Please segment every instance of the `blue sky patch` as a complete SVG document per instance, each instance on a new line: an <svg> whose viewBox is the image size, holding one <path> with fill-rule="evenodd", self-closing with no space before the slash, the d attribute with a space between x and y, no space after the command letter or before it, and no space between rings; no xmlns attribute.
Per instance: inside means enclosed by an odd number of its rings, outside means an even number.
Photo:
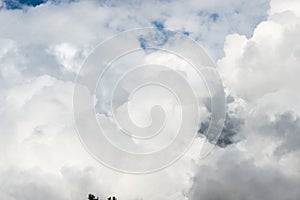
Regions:
<svg viewBox="0 0 300 200"><path fill-rule="evenodd" d="M7 9L21 9L25 6L32 6L34 7L44 3L48 1L46 0L4 0L4 2L6 6Z"/></svg>
<svg viewBox="0 0 300 200"><path fill-rule="evenodd" d="M212 13L210 16L211 19L215 22L218 20L219 16L219 14L217 13Z"/></svg>
<svg viewBox="0 0 300 200"><path fill-rule="evenodd" d="M153 21L152 23L154 26L155 27L159 30L161 30L165 28L163 23L158 21Z"/></svg>

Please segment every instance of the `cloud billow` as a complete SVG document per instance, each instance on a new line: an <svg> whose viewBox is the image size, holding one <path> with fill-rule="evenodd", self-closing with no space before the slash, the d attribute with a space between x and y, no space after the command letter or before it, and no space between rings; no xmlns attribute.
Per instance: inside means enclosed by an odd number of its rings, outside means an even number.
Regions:
<svg viewBox="0 0 300 200"><path fill-rule="evenodd" d="M46 199L78 200L85 199L88 193L93 193L103 198L112 194L123 199L172 200L192 199L252 200L257 199L271 200L282 199L298 200L300 179L299 168L299 126L300 109L299 80L300 46L298 41L300 18L299 2L295 0L287 0L283 4L281 0L229 1L142 1L50 1L33 4L34 1L9 1L17 4L9 6L7 1L0 0L0 131L0 199L33 199L40 197ZM217 61L218 71L222 77L227 95L227 113L223 130L215 148L205 159L199 159L199 147L203 138L199 137L194 141L195 145L184 157L168 168L154 174L135 176L117 173L97 163L83 148L75 133L72 109L72 98L76 73L89 53L100 42L124 30L150 26L162 31L162 45L167 40L167 34L163 32L164 28L178 31L201 43ZM201 134L207 129L210 108L206 104L201 112L204 118ZM97 102L101 113L106 109L107 102ZM161 58L151 51L147 56L149 60ZM141 46L150 44L142 40ZM106 83L110 84L114 76ZM168 62L168 57L163 58Z"/></svg>

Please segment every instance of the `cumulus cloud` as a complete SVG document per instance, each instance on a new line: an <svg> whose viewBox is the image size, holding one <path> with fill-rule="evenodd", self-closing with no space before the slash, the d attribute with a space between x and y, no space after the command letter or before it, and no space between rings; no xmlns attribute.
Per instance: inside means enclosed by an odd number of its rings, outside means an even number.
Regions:
<svg viewBox="0 0 300 200"><path fill-rule="evenodd" d="M270 2L271 6L268 19L260 23L254 31L252 37L248 38L244 35L234 34L227 36L224 48L225 56L218 61L218 69L230 94L243 101L242 111L238 116L244 119L245 125L238 133L242 139L224 149L217 149L213 152L213 156L208 157L197 167L198 173L194 178L194 182L189 194L191 199L298 199L299 195L298 189L300 177L299 170L299 121L299 81L298 77L299 71L299 60L298 56L299 46L297 39L299 32L299 2L293 1L275 1Z"/></svg>
<svg viewBox="0 0 300 200"><path fill-rule="evenodd" d="M268 199L286 199L297 200L300 194L298 188L300 181L299 176L291 175L285 173L284 169L278 169L278 166L269 164L261 166L255 163L255 158L251 157L248 153L229 147L228 149L214 153L211 160L197 168L197 173L193 180L194 182L189 194L191 199L211 199L234 200L245 199L245 200Z"/></svg>
<svg viewBox="0 0 300 200"><path fill-rule="evenodd" d="M0 1L0 145L0 199L85 199L88 192L92 192L104 198L113 194L123 199L189 199L193 200L224 199L297 199L300 176L299 171L299 126L300 109L299 80L300 46L298 40L300 29L299 1L295 0L282 1L276 0L270 2L266 0L192 1L176 1L98 1L44 1L38 5L21 5L9 7L7 1ZM218 144L213 153L203 160L199 160L201 137L195 140L196 147L191 149L184 157L172 166L157 173L138 176L117 173L99 164L85 151L76 135L72 113L72 104L73 82L77 72L87 55L100 42L120 31L152 25L158 29L166 28L179 31L202 43L214 58L218 58L218 69L223 79L228 96L227 101L228 112L222 134ZM148 59L159 59L156 53L148 54Z"/></svg>
<svg viewBox="0 0 300 200"><path fill-rule="evenodd" d="M261 23L258 26L255 30L252 37L248 39L245 36L236 34L228 36L224 48L226 56L219 61L220 72L223 77L226 86L232 91L242 98L250 101L255 100L263 96L263 95L281 90L297 90L299 85L297 74L299 74L299 43L295 42L299 34L299 17L289 10L287 10L281 13L276 13L270 16L268 20Z"/></svg>
<svg viewBox="0 0 300 200"><path fill-rule="evenodd" d="M225 116L224 123L220 136L215 144L223 148L228 146L229 145L236 143L241 140L243 136L242 137L240 133L244 127L245 123L243 112L245 112L245 104L243 100L238 98L236 99L232 96L231 95L227 95L226 102L226 107L227 107ZM207 130L209 126L209 120L210 120L209 116L205 119L207 120L202 120L198 133L201 135L205 135L205 133Z"/></svg>

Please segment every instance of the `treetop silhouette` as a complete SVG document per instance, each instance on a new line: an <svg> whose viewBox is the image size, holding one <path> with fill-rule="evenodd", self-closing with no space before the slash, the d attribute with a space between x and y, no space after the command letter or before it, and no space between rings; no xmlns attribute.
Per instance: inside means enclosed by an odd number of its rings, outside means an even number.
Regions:
<svg viewBox="0 0 300 200"><path fill-rule="evenodd" d="M91 194L88 195L88 200L99 200L99 197L95 197L95 195ZM110 197L106 199L108 200L117 200L117 198L113 196L114 197ZM101 199L100 198L100 200L101 200Z"/></svg>

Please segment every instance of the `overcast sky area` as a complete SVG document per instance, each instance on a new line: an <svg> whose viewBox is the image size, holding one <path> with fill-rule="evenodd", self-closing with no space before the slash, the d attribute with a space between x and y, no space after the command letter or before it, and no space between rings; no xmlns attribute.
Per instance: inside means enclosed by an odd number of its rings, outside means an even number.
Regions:
<svg viewBox="0 0 300 200"><path fill-rule="evenodd" d="M156 0L150 1L134 0L130 1L112 0L87 1L59 0L0 0L0 199L11 200L84 200L90 192L104 199L113 195L123 200L300 200L300 121L300 0L294 0ZM181 33L200 43L215 62L226 92L226 105L227 111L223 130L215 148L207 157L201 160L196 145L201 143L202 137L196 138L193 147L180 159L168 168L151 174L135 175L117 172L97 162L85 149L77 136L73 114L73 92L76 75L85 59L100 42L123 31L144 27L153 27L159 30L166 28ZM148 53L147 59L158 59L156 54ZM199 130L200 134L207 125L204 119Z"/></svg>

